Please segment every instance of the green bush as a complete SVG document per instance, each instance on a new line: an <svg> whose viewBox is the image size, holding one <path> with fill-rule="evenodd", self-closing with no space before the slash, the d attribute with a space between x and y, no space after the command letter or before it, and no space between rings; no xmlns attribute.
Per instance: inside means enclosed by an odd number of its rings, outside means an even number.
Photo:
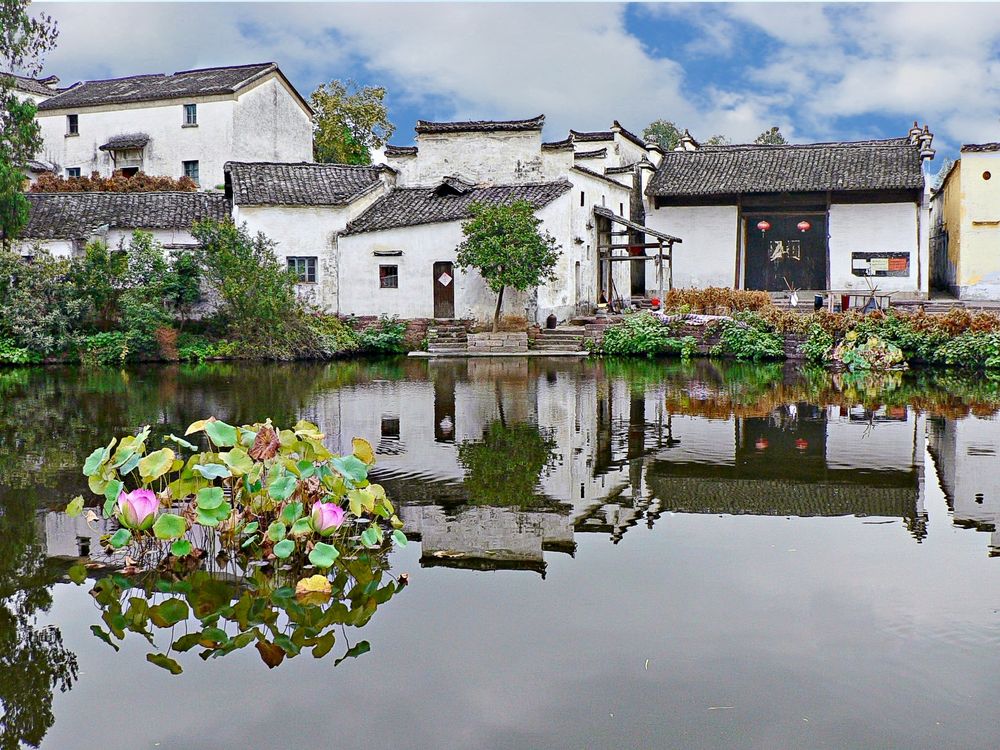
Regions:
<svg viewBox="0 0 1000 750"><path fill-rule="evenodd" d="M360 351L375 353L401 353L406 351L404 340L406 329L406 324L393 317L382 316L377 323L358 333L358 342Z"/></svg>
<svg viewBox="0 0 1000 750"><path fill-rule="evenodd" d="M829 360L834 344L833 336L816 323L811 323L807 331L807 338L801 347L801 351L807 361L817 363L822 363Z"/></svg>
<svg viewBox="0 0 1000 750"><path fill-rule="evenodd" d="M66 281L72 267L70 261L56 258L38 248L29 262L11 251L0 251L0 335L10 340L13 347L27 350L40 357L55 355L73 348L79 340L78 328L85 306L77 299L73 286Z"/></svg>
<svg viewBox="0 0 1000 750"><path fill-rule="evenodd" d="M620 323L610 326L606 329L600 349L603 354L632 356L639 355L650 357L667 354L678 354L683 358L690 358L697 350L696 340L690 336L679 339L673 336L670 325L662 321L652 313L644 311L625 316Z"/></svg>
<svg viewBox="0 0 1000 750"><path fill-rule="evenodd" d="M309 318L309 325L313 338L313 347L318 355L327 358L333 357L356 351L360 348L360 335L342 320L334 315L314 315Z"/></svg>
<svg viewBox="0 0 1000 750"><path fill-rule="evenodd" d="M39 363L42 359L37 353L25 348L17 346L12 339L6 338L0 338L0 364L13 364L17 365Z"/></svg>
<svg viewBox="0 0 1000 750"><path fill-rule="evenodd" d="M738 313L733 319L723 320L716 324L721 330L720 342L712 348L712 355L729 356L739 360L755 361L785 358L783 337L774 332L770 325L756 314L751 312Z"/></svg>
<svg viewBox="0 0 1000 750"><path fill-rule="evenodd" d="M200 363L212 359L231 359L240 357L241 351L239 344L227 341L213 341L205 337L189 333L183 333L178 336L177 344L178 356L179 361Z"/></svg>
<svg viewBox="0 0 1000 750"><path fill-rule="evenodd" d="M985 333L967 332L948 340L937 347L934 353L934 361L949 365L991 369L1000 368L1000 333Z"/></svg>
<svg viewBox="0 0 1000 750"><path fill-rule="evenodd" d="M81 363L91 366L120 366L124 364L129 354L127 335L119 331L97 333L85 338L80 346L79 355Z"/></svg>

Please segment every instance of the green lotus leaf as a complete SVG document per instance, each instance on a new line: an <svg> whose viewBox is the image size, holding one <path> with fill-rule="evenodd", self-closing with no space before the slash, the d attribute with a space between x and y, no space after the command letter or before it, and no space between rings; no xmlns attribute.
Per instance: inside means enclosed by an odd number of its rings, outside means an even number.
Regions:
<svg viewBox="0 0 1000 750"><path fill-rule="evenodd" d="M131 539L131 532L127 529L121 528L112 535L109 540L109 544L115 549L119 549L128 544Z"/></svg>
<svg viewBox="0 0 1000 750"><path fill-rule="evenodd" d="M231 471L234 476L241 476L249 473L254 467L254 462L243 448L237 447L226 453L221 453L220 457L223 462Z"/></svg>
<svg viewBox="0 0 1000 750"><path fill-rule="evenodd" d="M170 673L175 675L180 674L183 670L179 663L173 659L163 654L155 653L157 654L147 654L146 658L149 662L169 671Z"/></svg>
<svg viewBox="0 0 1000 750"><path fill-rule="evenodd" d="M176 456L170 448L164 448L147 455L139 461L138 466L140 475L146 483L154 480L168 472Z"/></svg>
<svg viewBox="0 0 1000 750"><path fill-rule="evenodd" d="M171 544L171 553L177 557L184 557L190 554L193 549L192 543L186 539L180 539Z"/></svg>
<svg viewBox="0 0 1000 750"><path fill-rule="evenodd" d="M230 470L225 466L221 464L210 463L208 464L197 464L192 467L194 472L209 480L227 478L231 476Z"/></svg>
<svg viewBox="0 0 1000 750"><path fill-rule="evenodd" d="M281 520L286 524L291 525L302 515L303 509L303 504L300 502L294 502L287 505L282 509L281 516Z"/></svg>
<svg viewBox="0 0 1000 750"><path fill-rule="evenodd" d="M82 512L84 505L84 501L83 497L78 495L69 502L66 508L66 515L72 518L79 516Z"/></svg>
<svg viewBox="0 0 1000 750"><path fill-rule="evenodd" d="M294 493L298 482L294 476L287 475L278 478L269 485L268 492L271 497L278 501L284 501Z"/></svg>
<svg viewBox="0 0 1000 750"><path fill-rule="evenodd" d="M286 559L295 551L295 542L290 539L284 539L276 544L273 549L274 555L280 559Z"/></svg>
<svg viewBox="0 0 1000 750"><path fill-rule="evenodd" d="M226 423L219 421L212 421L205 424L204 429L211 441L217 446L226 447L235 446L237 443L237 433L236 428Z"/></svg>
<svg viewBox="0 0 1000 750"><path fill-rule="evenodd" d="M92 476L96 474L103 464L107 461L109 452L107 448L102 447L94 450L85 461L82 472L84 476Z"/></svg>
<svg viewBox="0 0 1000 750"><path fill-rule="evenodd" d="M280 521L274 521L269 526L266 533L267 537L273 541L279 542L285 538L287 530L286 525Z"/></svg>
<svg viewBox="0 0 1000 750"><path fill-rule="evenodd" d="M225 500L222 487L207 487L199 490L196 495L196 503L198 508L205 511L212 511L219 507Z"/></svg>
<svg viewBox="0 0 1000 750"><path fill-rule="evenodd" d="M309 561L314 565L320 568L328 568L333 565L336 560L339 556L339 552L335 546L322 542L318 542L309 555Z"/></svg>
<svg viewBox="0 0 1000 750"><path fill-rule="evenodd" d="M392 537L395 542L401 547L405 547L409 541L406 538L404 533L400 529L395 529L392 533Z"/></svg>
<svg viewBox="0 0 1000 750"><path fill-rule="evenodd" d="M164 541L178 539L187 531L187 523L183 517L174 514L166 513L160 515L153 524L152 529L156 538Z"/></svg>
<svg viewBox="0 0 1000 750"><path fill-rule="evenodd" d="M150 607L149 612L150 619L156 627L165 628L170 627L188 618L190 611L188 604L182 599L174 597L165 600L159 604Z"/></svg>

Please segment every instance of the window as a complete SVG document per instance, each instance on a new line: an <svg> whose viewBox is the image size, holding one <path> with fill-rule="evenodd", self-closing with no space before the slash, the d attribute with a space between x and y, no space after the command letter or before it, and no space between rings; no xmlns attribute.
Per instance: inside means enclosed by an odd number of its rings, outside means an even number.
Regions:
<svg viewBox="0 0 1000 750"><path fill-rule="evenodd" d="M624 217L624 204L620 202L619 207L619 215Z"/></svg>
<svg viewBox="0 0 1000 750"><path fill-rule="evenodd" d="M199 181L199 161L196 160L182 161L184 176L188 177L198 184Z"/></svg>
<svg viewBox="0 0 1000 750"><path fill-rule="evenodd" d="M580 194L580 206L583 207L585 206L585 191L581 191Z"/></svg>
<svg viewBox="0 0 1000 750"><path fill-rule="evenodd" d="M380 288L389 288L393 289L398 288L398 266L394 265L379 265L379 282Z"/></svg>
<svg viewBox="0 0 1000 750"><path fill-rule="evenodd" d="M315 283L317 279L317 257L287 257L287 269L297 276L300 283Z"/></svg>
<svg viewBox="0 0 1000 750"><path fill-rule="evenodd" d="M184 126L195 126L198 124L197 119L197 104L185 104L183 108L184 110Z"/></svg>
<svg viewBox="0 0 1000 750"><path fill-rule="evenodd" d="M990 180L992 175L989 171L984 171L982 175L983 180Z"/></svg>
<svg viewBox="0 0 1000 750"><path fill-rule="evenodd" d="M72 168L66 168L66 177L68 178L81 177L81 167L74 167Z"/></svg>
<svg viewBox="0 0 1000 750"><path fill-rule="evenodd" d="M79 134L78 114L71 114L67 116L67 130L66 134L70 136L74 136Z"/></svg>

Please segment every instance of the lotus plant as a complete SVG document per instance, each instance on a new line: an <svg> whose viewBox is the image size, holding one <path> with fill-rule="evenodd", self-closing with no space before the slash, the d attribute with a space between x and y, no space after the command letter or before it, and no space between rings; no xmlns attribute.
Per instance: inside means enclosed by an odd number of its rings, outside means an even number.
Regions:
<svg viewBox="0 0 1000 750"><path fill-rule="evenodd" d="M159 501L154 492L148 489L137 489L128 493L122 491L118 497L116 515L120 523L127 528L136 531L144 531L149 529L153 526L159 506Z"/></svg>
<svg viewBox="0 0 1000 750"><path fill-rule="evenodd" d="M345 515L343 508L332 502L317 502L312 506L311 517L311 524L314 531L322 536L328 536L333 534L343 523Z"/></svg>

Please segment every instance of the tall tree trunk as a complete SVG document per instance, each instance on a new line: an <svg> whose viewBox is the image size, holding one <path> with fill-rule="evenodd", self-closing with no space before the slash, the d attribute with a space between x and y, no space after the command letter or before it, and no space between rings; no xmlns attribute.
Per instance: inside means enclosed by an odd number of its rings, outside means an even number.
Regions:
<svg viewBox="0 0 1000 750"><path fill-rule="evenodd" d="M502 286L497 296L497 301L494 316L492 331L494 333L499 332L499 325L504 289Z"/></svg>

